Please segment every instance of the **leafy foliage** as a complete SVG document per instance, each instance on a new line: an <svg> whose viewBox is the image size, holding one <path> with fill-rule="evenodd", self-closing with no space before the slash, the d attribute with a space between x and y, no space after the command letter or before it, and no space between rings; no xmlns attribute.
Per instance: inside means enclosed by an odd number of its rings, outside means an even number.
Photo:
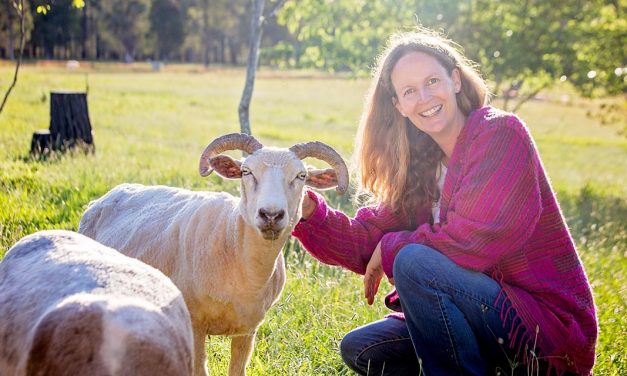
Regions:
<svg viewBox="0 0 627 376"><path fill-rule="evenodd" d="M491 0L444 0L436 2L425 0L299 0L287 2L274 19L268 21L262 44L261 63L281 68L303 68L366 75L390 33L420 25L441 31L465 48L465 53L476 62L498 96L506 100L505 107L518 106L560 80L570 82L582 95L591 97L623 93L627 92L627 35L627 0L563 0L557 7L553 2L522 0L495 1ZM132 0L128 1L62 0L26 0L27 57L121 59L166 57L176 60L242 64L248 51L251 3L247 0ZM15 33L4 36L7 30L16 30L16 20L9 18L11 13L2 11L12 0L0 1L0 56L10 55L7 51L15 47Z"/></svg>
<svg viewBox="0 0 627 376"><path fill-rule="evenodd" d="M625 93L627 86L627 72L624 67L627 44L627 21L621 16L627 9L626 1L617 2L568 0L555 7L554 3L523 0L494 1L488 0L476 0L465 2L449 0L434 2L416 0L392 1L380 0L370 1L352 0L342 1L305 0L288 5L278 21L290 31L292 38L279 44L266 52L267 61L278 66L316 68L337 71L367 72L376 53L381 50L386 37L392 32L410 28L416 24L442 31L465 48L465 53L480 65L482 73L492 82L495 93L507 99L514 97L523 102L559 80L570 80L582 95Z"/></svg>

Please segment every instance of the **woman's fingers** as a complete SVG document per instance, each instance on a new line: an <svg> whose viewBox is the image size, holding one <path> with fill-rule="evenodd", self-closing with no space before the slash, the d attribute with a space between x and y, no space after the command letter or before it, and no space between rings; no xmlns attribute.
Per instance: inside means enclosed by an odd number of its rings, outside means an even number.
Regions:
<svg viewBox="0 0 627 376"><path fill-rule="evenodd" d="M384 273L382 268L381 249L381 242L376 247L372 255L370 260L367 265L366 270L364 277L364 289L365 297L369 305L373 304L375 295L378 291L379 285Z"/></svg>
<svg viewBox="0 0 627 376"><path fill-rule="evenodd" d="M364 277L364 287L365 297L369 305L372 305L379 288L380 282L383 276L383 272L381 268L371 268L369 264Z"/></svg>
<svg viewBox="0 0 627 376"><path fill-rule="evenodd" d="M306 220L312 215L315 210L317 206L316 202L311 199L306 193L303 198L301 210L302 212L301 217L302 215L302 219Z"/></svg>

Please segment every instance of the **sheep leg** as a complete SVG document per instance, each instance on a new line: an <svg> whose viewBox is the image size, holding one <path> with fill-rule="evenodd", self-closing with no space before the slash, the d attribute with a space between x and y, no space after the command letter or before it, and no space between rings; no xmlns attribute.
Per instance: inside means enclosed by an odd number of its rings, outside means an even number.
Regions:
<svg viewBox="0 0 627 376"><path fill-rule="evenodd" d="M231 356L229 368L229 376L244 376L246 373L246 366L250 359L252 353L256 332L246 335L235 336L231 337Z"/></svg>
<svg viewBox="0 0 627 376"><path fill-rule="evenodd" d="M205 327L200 325L196 322L192 321L192 326L194 338L194 376L208 376L207 367L206 361L207 361L206 345L205 341L207 336L207 331Z"/></svg>

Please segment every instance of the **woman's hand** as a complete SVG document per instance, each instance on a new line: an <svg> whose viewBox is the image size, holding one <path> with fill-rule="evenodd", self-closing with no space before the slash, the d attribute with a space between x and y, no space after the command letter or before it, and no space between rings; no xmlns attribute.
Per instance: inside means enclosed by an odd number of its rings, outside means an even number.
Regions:
<svg viewBox="0 0 627 376"><path fill-rule="evenodd" d="M307 220L313 213L317 207L317 203L313 200L306 194L305 193L302 203L302 207L301 205L302 212L301 216L303 220Z"/></svg>
<svg viewBox="0 0 627 376"><path fill-rule="evenodd" d="M364 284L365 296L369 305L373 304L375 295L377 294L380 282L384 274L382 267L381 242L379 242L376 247L367 266L364 278ZM388 278L389 284L394 285L394 278Z"/></svg>
<svg viewBox="0 0 627 376"><path fill-rule="evenodd" d="M384 274L382 267L381 242L379 242L376 247L367 266L366 271L364 277L364 287L365 297L369 305L373 304L375 295L377 294L380 283L382 278Z"/></svg>

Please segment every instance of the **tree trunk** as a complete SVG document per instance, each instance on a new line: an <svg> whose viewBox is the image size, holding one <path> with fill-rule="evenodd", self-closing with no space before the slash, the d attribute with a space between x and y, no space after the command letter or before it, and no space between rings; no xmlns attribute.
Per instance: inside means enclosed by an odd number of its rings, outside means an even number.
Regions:
<svg viewBox="0 0 627 376"><path fill-rule="evenodd" d="M232 37L228 39L229 53L229 61L231 65L237 65L238 60L238 56L240 48L240 44L238 40L236 38Z"/></svg>
<svg viewBox="0 0 627 376"><path fill-rule="evenodd" d="M101 37L97 26L96 25L95 34L95 56L96 60L99 60L103 58L102 45L101 41Z"/></svg>
<svg viewBox="0 0 627 376"><path fill-rule="evenodd" d="M87 11L89 0L86 0L84 4L82 11L81 21L82 41L82 45L81 58L85 61L88 57L88 43L89 31L88 26L89 28L88 21L88 9Z"/></svg>
<svg viewBox="0 0 627 376"><path fill-rule="evenodd" d="M249 112L258 62L259 56L259 49L262 33L262 17L265 0L252 0L251 31L246 81L245 85L238 109L240 123L241 133L251 134L251 130L249 116Z"/></svg>
<svg viewBox="0 0 627 376"><path fill-rule="evenodd" d="M14 52L13 39L13 13L11 8L11 4L9 7L7 14L7 41L8 57L11 61L15 60Z"/></svg>
<svg viewBox="0 0 627 376"><path fill-rule="evenodd" d="M209 27L208 14L209 0L203 0L203 32L202 36L203 50L203 63L205 67L209 67Z"/></svg>
<svg viewBox="0 0 627 376"><path fill-rule="evenodd" d="M511 99L515 89L515 85L511 82L510 81L509 88L505 90L504 96L503 109L504 111L508 111L510 99Z"/></svg>
<svg viewBox="0 0 627 376"><path fill-rule="evenodd" d="M67 149L72 149L78 146L86 146L88 149L93 150L93 144L92 129L89 117L87 103L87 93L52 92L50 102L50 133L52 145L52 150L58 150L63 151Z"/></svg>
<svg viewBox="0 0 627 376"><path fill-rule="evenodd" d="M225 64L225 57L226 41L226 37L223 33L221 36L220 34L220 48L219 61L221 64Z"/></svg>
<svg viewBox="0 0 627 376"><path fill-rule="evenodd" d="M549 84L545 83L521 99L519 101L515 106L511 112L515 113L519 110L521 106L527 102L532 99L541 91L549 86Z"/></svg>

